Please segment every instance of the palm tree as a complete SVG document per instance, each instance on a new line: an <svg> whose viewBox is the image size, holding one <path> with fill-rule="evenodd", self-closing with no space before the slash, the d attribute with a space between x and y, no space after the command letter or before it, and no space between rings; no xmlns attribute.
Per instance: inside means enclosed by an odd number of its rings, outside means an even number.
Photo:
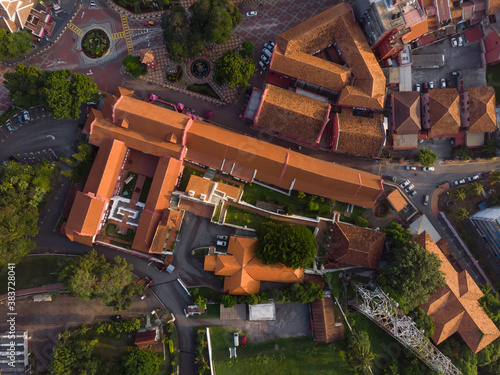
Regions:
<svg viewBox="0 0 500 375"><path fill-rule="evenodd" d="M462 221L469 217L469 212L464 208L460 207L454 213L455 218L460 221Z"/></svg>
<svg viewBox="0 0 500 375"><path fill-rule="evenodd" d="M478 196L482 194L484 190L483 186L482 184L478 182L475 182L470 185L469 190L472 194Z"/></svg>
<svg viewBox="0 0 500 375"><path fill-rule="evenodd" d="M461 201L465 200L467 191L463 188L457 188L452 194L452 199L456 201Z"/></svg>
<svg viewBox="0 0 500 375"><path fill-rule="evenodd" d="M498 183L500 183L500 170L496 170L490 173L489 178L490 180L492 185Z"/></svg>
<svg viewBox="0 0 500 375"><path fill-rule="evenodd" d="M370 374L371 370L370 366L375 356L370 350L370 340L368 335L365 331L353 330L351 337L349 339L349 361L351 370L355 373L360 374Z"/></svg>

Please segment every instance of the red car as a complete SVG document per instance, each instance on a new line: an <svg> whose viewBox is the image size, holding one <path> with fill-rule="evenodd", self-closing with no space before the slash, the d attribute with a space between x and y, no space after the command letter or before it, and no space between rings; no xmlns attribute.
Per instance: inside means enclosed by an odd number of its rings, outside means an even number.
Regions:
<svg viewBox="0 0 500 375"><path fill-rule="evenodd" d="M153 20L146 20L144 24L146 26L155 26L156 22Z"/></svg>
<svg viewBox="0 0 500 375"><path fill-rule="evenodd" d="M242 345L241 345L243 348L246 347L246 336L242 336Z"/></svg>

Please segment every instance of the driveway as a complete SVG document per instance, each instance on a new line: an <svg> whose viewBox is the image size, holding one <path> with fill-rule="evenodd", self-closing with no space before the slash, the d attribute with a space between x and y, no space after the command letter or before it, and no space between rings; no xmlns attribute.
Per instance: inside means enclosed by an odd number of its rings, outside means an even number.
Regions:
<svg viewBox="0 0 500 375"><path fill-rule="evenodd" d="M83 301L68 295L57 295L53 302L34 302L32 297L18 298L16 302L16 329L29 331L30 338L30 352L34 352L37 360L36 369L40 371L45 371L51 359L53 348L57 342L59 333L66 329L84 324L93 324L104 321L110 321L110 317L115 314L113 308L105 306L102 302L94 301ZM150 294L144 301L135 296L132 308L119 314L126 318L141 317L155 309L163 307L156 298ZM0 315L7 316L7 305L3 302L0 306ZM9 328L4 318L0 325L0 330L5 333Z"/></svg>

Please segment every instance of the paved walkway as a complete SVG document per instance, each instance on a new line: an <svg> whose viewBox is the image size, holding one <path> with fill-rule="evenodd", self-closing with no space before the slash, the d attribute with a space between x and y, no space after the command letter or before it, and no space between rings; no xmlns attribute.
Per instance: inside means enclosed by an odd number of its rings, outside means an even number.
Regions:
<svg viewBox="0 0 500 375"><path fill-rule="evenodd" d="M26 289L20 290L16 290L16 297L24 296L26 295L39 294L44 293L52 291L59 291L64 289L64 287L62 283L56 283L58 284L53 284L47 285L40 287ZM8 293L6 294L0 295L0 301L6 300L8 297Z"/></svg>

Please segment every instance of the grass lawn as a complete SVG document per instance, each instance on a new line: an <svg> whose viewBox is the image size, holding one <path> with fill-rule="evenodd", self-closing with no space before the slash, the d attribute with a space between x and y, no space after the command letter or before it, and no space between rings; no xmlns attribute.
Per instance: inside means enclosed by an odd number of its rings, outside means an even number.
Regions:
<svg viewBox="0 0 500 375"><path fill-rule="evenodd" d="M247 210L240 210L233 206L228 206L225 219L225 223L241 226L246 226L253 229L258 229L263 222L266 222L271 220L270 218L259 215Z"/></svg>
<svg viewBox="0 0 500 375"><path fill-rule="evenodd" d="M38 255L25 257L15 268L16 276L16 290L20 290L35 287L57 283L58 273L64 261L68 257L57 255ZM0 274L1 285L0 283L0 294L7 293L8 289L7 276L8 278L7 271Z"/></svg>
<svg viewBox="0 0 500 375"><path fill-rule="evenodd" d="M128 353L129 348L133 348L134 346L135 334L130 334L131 337L129 339L129 334L121 334L119 339L106 333L98 334L99 340L94 349L94 353L98 355L103 362L108 362L114 358L115 359L119 358L124 355Z"/></svg>
<svg viewBox="0 0 500 375"><path fill-rule="evenodd" d="M136 231L132 229L127 229L127 234L123 235L116 232L116 224L110 223L106 226L106 235L120 239L125 241L132 242L133 239Z"/></svg>
<svg viewBox="0 0 500 375"><path fill-rule="evenodd" d="M328 344L320 344L313 342L310 337L290 338L272 340L254 344L247 339L247 348L238 347L237 352L238 357L229 359L228 347L233 346L233 333L237 330L227 327L211 327L210 329L216 373L220 375L231 374L259 375L264 374L284 374L288 375L297 374L351 374L345 362L346 350L345 342L336 342ZM246 332L240 332L241 336Z"/></svg>
<svg viewBox="0 0 500 375"><path fill-rule="evenodd" d="M134 173L130 172L129 172L125 180L123 181L126 181L129 177L133 177L131 181L127 184L123 183L123 187L119 195L130 199L133 193L138 177L138 175Z"/></svg>
<svg viewBox="0 0 500 375"><path fill-rule="evenodd" d="M193 250L192 253L193 256L203 257L207 255L208 255L209 248L200 248Z"/></svg>
<svg viewBox="0 0 500 375"><path fill-rule="evenodd" d="M344 215L348 204L347 204L343 202L336 202L334 207L335 208L333 209L341 214L340 219L341 221L349 223L355 224L356 218L363 215L366 211L366 209L362 207L358 206L354 206L353 211L349 217L345 216Z"/></svg>
<svg viewBox="0 0 500 375"><path fill-rule="evenodd" d="M207 304L206 312L205 314L197 315L192 316L191 318L198 319L212 318L216 318L219 319L220 317L220 304L218 303L210 303L212 304Z"/></svg>
<svg viewBox="0 0 500 375"><path fill-rule="evenodd" d="M183 170L182 176L178 186L178 190L183 191L185 191L191 175L196 175L202 177L205 173L197 169L191 167L185 166Z"/></svg>
<svg viewBox="0 0 500 375"><path fill-rule="evenodd" d="M144 203L146 203L147 198L153 179L149 177L146 177L143 185L139 199L139 202Z"/></svg>
<svg viewBox="0 0 500 375"><path fill-rule="evenodd" d="M283 206L290 205L294 206L294 214L309 217L316 217L318 216L329 217L332 206L330 199L314 196L306 193L304 198L299 198L299 192L294 190L290 196L268 188L258 184L253 183L245 186L242 200L255 206L257 201L263 201ZM309 202L312 200L318 204L318 209L313 211L309 210Z"/></svg>

